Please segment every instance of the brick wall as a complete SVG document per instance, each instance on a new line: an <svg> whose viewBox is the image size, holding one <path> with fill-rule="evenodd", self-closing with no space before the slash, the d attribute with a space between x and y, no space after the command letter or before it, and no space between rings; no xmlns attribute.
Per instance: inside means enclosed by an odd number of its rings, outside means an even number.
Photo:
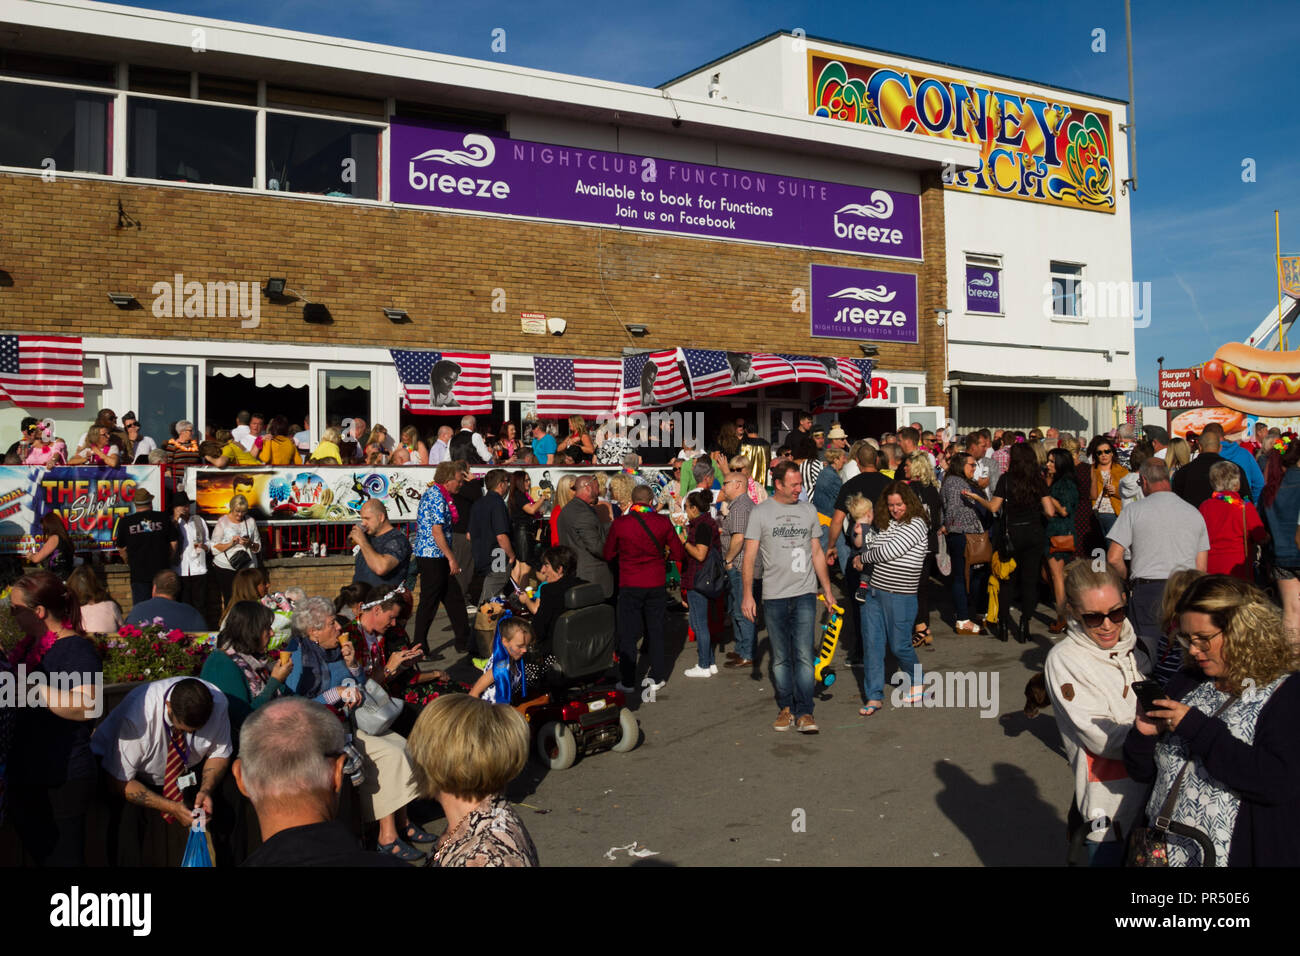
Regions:
<svg viewBox="0 0 1300 956"><path fill-rule="evenodd" d="M309 596L323 596L333 599L342 586L353 581L354 559L352 555L341 556L270 559L264 563L270 577L271 591L281 591L292 586L302 587ZM111 596L122 608L124 613L129 612L132 603L128 568L123 563L104 566L106 583ZM215 584L209 582L209 601L213 621L218 617L220 599ZM418 580L414 596L418 602Z"/></svg>
<svg viewBox="0 0 1300 956"><path fill-rule="evenodd" d="M271 196L75 179L46 183L36 176L0 173L0 205L10 217L0 265L13 279L0 298L0 320L6 328L156 338L201 338L272 342L544 352L617 356L626 344L651 349L683 345L858 356L856 343L810 337L808 314L791 312L792 288L808 289L810 263L881 269L919 275L920 345L880 344L879 367L927 371L927 392L937 399L943 373L943 340L932 313L946 301L942 187L937 178L927 182L921 198L925 262L917 264L787 248ZM284 305L261 299L261 326L254 332L241 331L238 318L155 318L152 287L180 272L189 281L262 281L273 275L287 277L289 288L330 309L333 325L306 324L299 303ZM519 312L538 311L569 320L564 338L520 336ZM107 302L107 291L132 292L145 308L124 312ZM414 324L394 327L380 311L390 305L408 310ZM621 329L623 321L647 324L651 333L632 342ZM117 201L142 227L117 229ZM506 312L491 311L495 288L506 290Z"/></svg>

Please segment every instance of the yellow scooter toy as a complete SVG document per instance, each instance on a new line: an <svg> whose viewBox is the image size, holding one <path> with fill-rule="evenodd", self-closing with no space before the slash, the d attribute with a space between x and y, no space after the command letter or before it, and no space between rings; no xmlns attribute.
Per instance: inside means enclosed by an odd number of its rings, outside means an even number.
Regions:
<svg viewBox="0 0 1300 956"><path fill-rule="evenodd" d="M814 670L815 682L828 688L836 681L836 674L830 665L834 656L839 636L842 628L844 609L836 605L831 605L828 619L823 627L820 647ZM825 603L825 597L818 593L818 600Z"/></svg>

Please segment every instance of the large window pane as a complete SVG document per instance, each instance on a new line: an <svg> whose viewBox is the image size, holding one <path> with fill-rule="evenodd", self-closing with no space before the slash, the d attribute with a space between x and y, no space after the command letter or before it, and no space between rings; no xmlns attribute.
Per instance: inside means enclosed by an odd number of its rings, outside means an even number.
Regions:
<svg viewBox="0 0 1300 956"><path fill-rule="evenodd" d="M198 372L197 365L140 363L138 376L139 416L143 434L153 438L161 446L172 434L172 425L179 420L195 421L197 416L197 392ZM196 433L202 435L202 425L196 425Z"/></svg>
<svg viewBox="0 0 1300 956"><path fill-rule="evenodd" d="M303 193L313 193L371 199L378 199L378 147L380 130L376 127L318 119L269 113L267 117L266 150L267 188Z"/></svg>
<svg viewBox="0 0 1300 956"><path fill-rule="evenodd" d="M157 100L132 100L128 109L128 177L247 187L253 186L255 177L255 114L251 111Z"/></svg>
<svg viewBox="0 0 1300 956"><path fill-rule="evenodd" d="M313 432L318 438L326 426L341 426L345 421L359 417L364 418L371 426L371 377L369 371L345 369L324 369L319 372L318 385L319 414L313 422Z"/></svg>
<svg viewBox="0 0 1300 956"><path fill-rule="evenodd" d="M109 96L23 84L0 83L0 165L49 169L46 159L54 159L54 170L102 173L108 172L108 120L111 100Z"/></svg>

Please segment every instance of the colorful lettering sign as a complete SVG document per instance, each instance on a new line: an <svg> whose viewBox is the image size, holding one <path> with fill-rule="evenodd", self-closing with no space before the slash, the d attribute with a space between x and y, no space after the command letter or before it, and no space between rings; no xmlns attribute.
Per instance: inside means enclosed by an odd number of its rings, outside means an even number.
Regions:
<svg viewBox="0 0 1300 956"><path fill-rule="evenodd" d="M162 493L162 474L159 466L125 466L114 468L71 466L48 468L32 466L0 466L0 553L18 553L44 542L41 526L46 515L55 514L64 522L79 552L112 550L114 532L118 518L135 511L134 497L137 488L144 488L154 496L154 506L159 507Z"/></svg>
<svg viewBox="0 0 1300 956"><path fill-rule="evenodd" d="M966 312L971 313L1000 314L1002 310L1000 303L1000 269L970 265L966 265Z"/></svg>
<svg viewBox="0 0 1300 956"><path fill-rule="evenodd" d="M1168 410L1179 410L1218 406L1220 404L1213 394L1212 387L1202 378L1201 367L1185 369L1163 369L1159 370L1158 389L1158 406Z"/></svg>
<svg viewBox="0 0 1300 956"><path fill-rule="evenodd" d="M1281 290L1284 294L1300 300L1300 256L1279 257L1279 267Z"/></svg>
<svg viewBox="0 0 1300 956"><path fill-rule="evenodd" d="M754 242L761 242L919 261L922 257L920 201L912 194L633 155L508 139L479 131L436 129L395 121L391 125L390 178L392 199L398 203Z"/></svg>
<svg viewBox="0 0 1300 956"><path fill-rule="evenodd" d="M981 163L975 170L952 170L944 175L949 187L984 194L1112 213L1116 207L1110 112L1020 94L927 72L917 72L849 58L833 58L809 51L810 89L809 111L811 115L981 145Z"/></svg>
<svg viewBox="0 0 1300 956"><path fill-rule="evenodd" d="M813 264L811 268L811 336L877 342L918 343L918 310L916 275Z"/></svg>

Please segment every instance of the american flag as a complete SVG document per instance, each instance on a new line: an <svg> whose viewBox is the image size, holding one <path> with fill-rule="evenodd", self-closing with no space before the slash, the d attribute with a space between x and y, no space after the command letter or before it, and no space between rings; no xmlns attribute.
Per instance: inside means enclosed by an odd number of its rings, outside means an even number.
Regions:
<svg viewBox="0 0 1300 956"><path fill-rule="evenodd" d="M785 359L770 353L739 353L716 350L684 349L691 389L695 398L734 393L797 380L796 368ZM734 373L727 356L748 356L748 369L742 359Z"/></svg>
<svg viewBox="0 0 1300 956"><path fill-rule="evenodd" d="M847 387L835 383L823 397L818 411L843 411L854 407L869 394L874 362L869 359L854 359L838 358L836 361L841 371Z"/></svg>
<svg viewBox="0 0 1300 956"><path fill-rule="evenodd" d="M403 387L405 404L412 412L424 414L487 413L492 411L492 387L490 354L479 354L389 349ZM444 360L459 366L460 372L451 391L452 402L435 404L431 378L435 366ZM445 371L454 371L449 365L439 368L440 375Z"/></svg>
<svg viewBox="0 0 1300 956"><path fill-rule="evenodd" d="M673 349L649 353L641 353L625 356L623 360L623 378L622 409L623 413L631 413L678 403L690 399L690 394L678 363L679 350ZM648 363L657 371L652 387L653 402L642 402L642 379Z"/></svg>
<svg viewBox="0 0 1300 956"><path fill-rule="evenodd" d="M534 356L536 411L539 416L563 416L576 414L592 417L616 414L621 390L623 363L618 359L555 358Z"/></svg>
<svg viewBox="0 0 1300 956"><path fill-rule="evenodd" d="M74 336L34 335L0 335L0 397L22 407L84 408L82 339Z"/></svg>

